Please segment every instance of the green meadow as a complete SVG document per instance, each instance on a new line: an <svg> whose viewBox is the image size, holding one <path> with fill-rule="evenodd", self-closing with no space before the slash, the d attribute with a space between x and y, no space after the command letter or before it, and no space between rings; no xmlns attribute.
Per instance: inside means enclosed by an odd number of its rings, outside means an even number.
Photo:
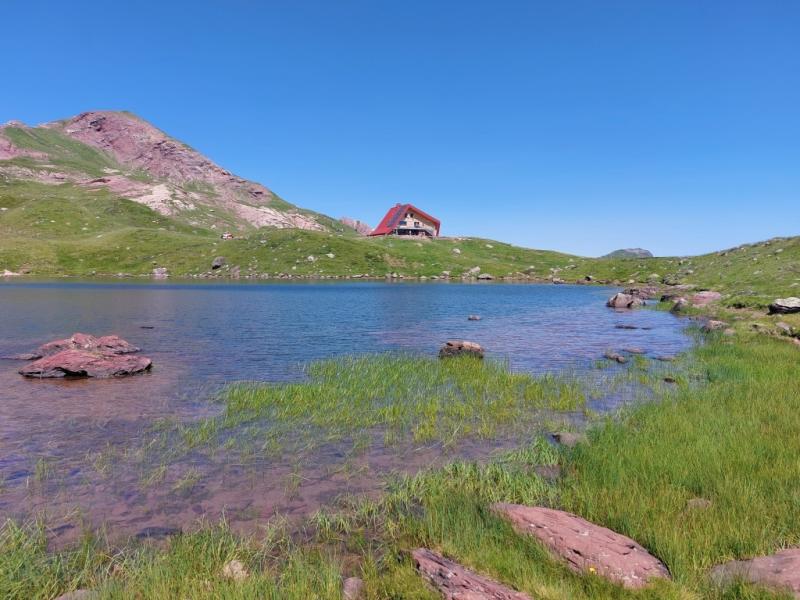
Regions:
<svg viewBox="0 0 800 600"><path fill-rule="evenodd" d="M7 598L50 598L70 589L95 589L101 598L341 598L341 577L356 575L365 580L367 598L438 598L414 571L407 552L421 544L538 598L767 599L783 596L741 583L719 589L708 578L709 569L720 562L757 555L800 544L800 460L800 364L797 347L772 337L744 330L734 337L711 335L685 358L689 367L674 386L656 386L654 399L591 426L587 442L571 450L557 447L535 433L517 449L485 462L456 461L414 474L388 478L381 499L343 497L297 527L274 519L249 536L234 535L224 523L198 523L197 530L171 538L166 544L121 543L90 532L78 546L56 553L48 552L46 530L42 525L7 522L0 532L0 596ZM452 435L456 415L479 429L487 419L499 425L532 408L578 408L583 401L571 385L510 374L502 365L458 361L424 366L418 380L400 388L411 400L408 407L392 412L391 382L379 381L394 362L420 359L387 356L376 359L343 359L311 365L308 382L278 386L240 386L229 389L214 435L223 435L225 424L274 420L279 428L325 429L343 437L362 427L380 426L409 436ZM632 537L667 564L673 579L634 593L595 577L575 575L528 538L521 538L487 509L493 501L539 504L566 509ZM348 375L365 372L375 392L352 397L352 409L347 408ZM661 379L665 373L646 363L628 365L637 378ZM224 576L224 566L233 559L241 562L248 574L241 582ZM562 476L556 480L540 478L535 467L558 465ZM709 499L707 508L691 508L690 498ZM306 400L321 397L317 407Z"/></svg>
<svg viewBox="0 0 800 600"><path fill-rule="evenodd" d="M686 284L723 291L727 306L764 307L775 297L800 294L800 237L770 240L700 256L639 259L598 259L525 248L478 238L445 238L425 240L390 238L364 238L334 220L321 217L329 231L310 231L266 228L246 231L234 240L220 240L220 232L192 222L191 213L178 218L161 215L142 205L113 195L105 189L91 190L70 184L50 185L0 177L0 270L23 271L37 277L149 277L155 267L165 267L173 278L208 277L214 257L224 256L227 264L212 275L227 279L237 270L240 276L258 279L282 277L311 278L367 276L379 279L393 274L410 279L439 277L445 272L457 279L475 267L499 280L586 282L590 280L624 285L628 283ZM64 160L93 162L93 157L66 153ZM278 208L292 207L277 198Z"/></svg>

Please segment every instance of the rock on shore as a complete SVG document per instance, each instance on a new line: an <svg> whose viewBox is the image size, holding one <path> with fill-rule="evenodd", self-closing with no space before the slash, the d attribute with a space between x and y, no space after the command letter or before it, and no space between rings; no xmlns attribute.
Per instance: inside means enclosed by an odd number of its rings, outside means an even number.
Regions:
<svg viewBox="0 0 800 600"><path fill-rule="evenodd" d="M418 548L412 552L412 557L417 568L429 583L437 589L445 600L532 600L527 594L513 590L487 577L478 574L430 550L423 548Z"/></svg>
<svg viewBox="0 0 800 600"><path fill-rule="evenodd" d="M800 298L794 297L790 297L788 298L776 299L773 303L769 305L769 314L783 314L800 313Z"/></svg>
<svg viewBox="0 0 800 600"><path fill-rule="evenodd" d="M501 503L492 506L493 511L510 522L517 532L535 537L552 552L566 561L568 567L576 572L597 574L631 589L644 587L652 579L660 578L669 579L670 575L665 565L632 539L567 512L548 508Z"/></svg>
<svg viewBox="0 0 800 600"><path fill-rule="evenodd" d="M711 577L717 584L727 585L737 580L741 580L767 587L776 591L790 593L796 598L800 598L800 548L790 548L778 552L772 555L757 557L750 560L738 561L731 561L715 567L711 572Z"/></svg>

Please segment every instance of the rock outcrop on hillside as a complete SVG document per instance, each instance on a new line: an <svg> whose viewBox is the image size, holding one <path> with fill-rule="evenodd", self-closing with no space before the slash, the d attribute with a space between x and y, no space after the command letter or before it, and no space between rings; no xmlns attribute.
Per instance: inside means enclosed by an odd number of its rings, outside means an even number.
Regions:
<svg viewBox="0 0 800 600"><path fill-rule="evenodd" d="M235 175L188 146L172 138L149 123L127 112L93 111L33 128L14 121L0 127L0 161L22 157L33 159L33 164L0 164L0 176L49 184L73 183L88 188L105 188L122 197L141 203L164 215L185 217L189 224L223 229L259 227L297 228L311 230L325 230L324 226L312 215L285 202L264 186ZM96 165L91 162L93 156L101 159ZM49 133L47 138L37 134L45 130ZM80 152L85 145L90 152ZM80 160L71 160L80 154Z"/></svg>
<svg viewBox="0 0 800 600"><path fill-rule="evenodd" d="M348 217L341 217L339 220L341 223L355 230L360 234L365 236L370 234L372 232L373 228L368 224L352 218Z"/></svg>
<svg viewBox="0 0 800 600"><path fill-rule="evenodd" d="M648 250L640 248L630 248L626 249L619 249L601 257L602 258L652 258L653 254Z"/></svg>

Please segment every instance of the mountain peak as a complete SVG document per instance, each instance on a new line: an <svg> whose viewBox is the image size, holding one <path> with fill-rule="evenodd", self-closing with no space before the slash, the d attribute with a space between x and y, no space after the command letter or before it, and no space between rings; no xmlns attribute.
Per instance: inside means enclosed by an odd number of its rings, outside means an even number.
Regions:
<svg viewBox="0 0 800 600"><path fill-rule="evenodd" d="M162 214L185 217L190 224L222 228L243 229L265 226L322 230L326 228L312 212L302 211L279 198L265 186L237 176L187 145L175 139L140 117L127 111L95 110L32 128L11 121L0 129L0 160L27 159L25 165L0 163L0 173L12 178L33 180L45 183L69 183L89 187L105 187L120 196L142 203Z"/></svg>

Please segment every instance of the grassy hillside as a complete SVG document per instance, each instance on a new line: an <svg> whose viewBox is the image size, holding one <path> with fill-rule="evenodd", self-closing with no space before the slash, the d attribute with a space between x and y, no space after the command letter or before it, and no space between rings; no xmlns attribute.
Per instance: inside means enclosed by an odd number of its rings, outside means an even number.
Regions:
<svg viewBox="0 0 800 600"><path fill-rule="evenodd" d="M215 275L228 276L232 266L239 266L242 277L286 276L313 277L367 275L380 278L393 273L409 278L438 276L447 271L456 278L476 267L498 279L502 277L539 281L558 279L568 282L591 280L618 284L645 283L689 284L723 291L728 305L763 306L777 296L800 294L800 238L789 238L748 245L712 254L688 258L592 259L548 251L527 249L479 238L425 240L359 237L341 225L337 231L325 232L265 228L233 240L220 240L219 231L193 226L176 219L158 214L143 205L117 197L105 189L89 190L68 184L54 186L32 182L0 181L0 269L25 270L36 276L149 275L154 267L166 267L173 277L201 276L208 273L214 256L225 256L228 265Z"/></svg>

